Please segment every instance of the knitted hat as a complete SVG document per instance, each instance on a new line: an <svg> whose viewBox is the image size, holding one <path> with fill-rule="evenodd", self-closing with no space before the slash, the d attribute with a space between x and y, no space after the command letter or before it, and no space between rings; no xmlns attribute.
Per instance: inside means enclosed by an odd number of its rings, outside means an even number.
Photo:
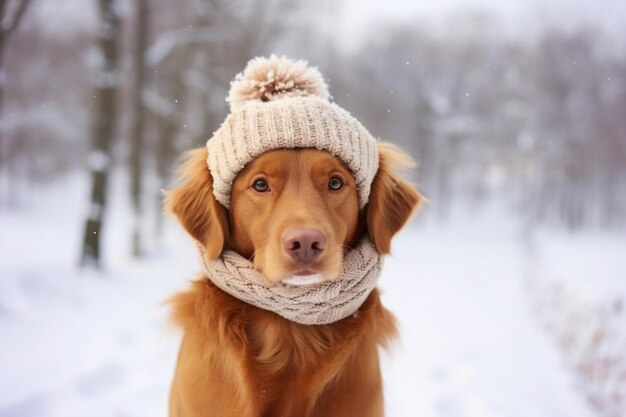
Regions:
<svg viewBox="0 0 626 417"><path fill-rule="evenodd" d="M313 67L308 67L306 61L295 61L273 55L269 58L255 58L250 61L244 71L237 75L231 86L227 100L230 104L231 113L207 143L208 153L208 166L214 179L213 190L216 199L224 206L229 209L232 183L240 171L253 159L268 151L277 149L314 148L327 151L345 163L351 170L356 181L361 209L367 204L372 182L378 169L379 159L376 141L363 125L342 108L330 101L327 87L319 71Z"/></svg>

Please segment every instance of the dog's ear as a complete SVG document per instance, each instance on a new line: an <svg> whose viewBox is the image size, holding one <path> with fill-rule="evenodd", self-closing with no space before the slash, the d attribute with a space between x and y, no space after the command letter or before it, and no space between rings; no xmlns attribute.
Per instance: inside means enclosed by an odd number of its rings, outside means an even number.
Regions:
<svg viewBox="0 0 626 417"><path fill-rule="evenodd" d="M423 198L413 185L403 179L395 172L395 168L406 168L414 166L413 161L397 147L389 143L379 141L378 146L380 158L379 168L372 184L369 200L367 207L366 219L369 235L378 252L382 254L390 254L390 245L392 237L401 229L421 202Z"/></svg>
<svg viewBox="0 0 626 417"><path fill-rule="evenodd" d="M229 228L227 210L215 198L213 194L213 180L207 165L208 150L204 147L189 151L185 156L179 170L177 183L180 185L166 193L166 209L175 215L187 232L199 242L205 246L208 259L218 258L227 243L229 232Z"/></svg>

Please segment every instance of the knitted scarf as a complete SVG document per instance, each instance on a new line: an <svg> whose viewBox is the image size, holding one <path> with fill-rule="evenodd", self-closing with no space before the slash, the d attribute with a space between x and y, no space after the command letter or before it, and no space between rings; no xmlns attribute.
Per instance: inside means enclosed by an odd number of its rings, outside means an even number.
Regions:
<svg viewBox="0 0 626 417"><path fill-rule="evenodd" d="M220 289L241 300L262 309L271 311L291 321L307 325L320 325L335 322L358 312L359 308L376 285L381 271L382 259L369 239L365 237L358 245L344 256L342 270L337 280L301 286L293 286L282 283L271 283L254 267L252 262L231 250L225 250L217 260L208 260L203 245L198 245L202 266L209 279Z"/></svg>

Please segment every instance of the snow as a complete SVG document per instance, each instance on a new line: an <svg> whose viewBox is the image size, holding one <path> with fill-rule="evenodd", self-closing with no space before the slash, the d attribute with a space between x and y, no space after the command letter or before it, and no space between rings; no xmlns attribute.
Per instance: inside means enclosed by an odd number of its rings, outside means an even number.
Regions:
<svg viewBox="0 0 626 417"><path fill-rule="evenodd" d="M114 198L106 220L120 227L104 231L105 263L109 266L103 275L77 270L81 232L88 186L87 179L80 177L48 190L32 190L20 211L0 212L0 250L5 254L0 265L0 330L3 336L0 346L0 416L61 416L166 415L167 381L171 380L178 340L177 335L168 327L162 302L176 290L184 288L194 272L196 260L191 242L171 226L165 239L174 243L170 249L154 250L147 262L131 262L128 256L130 243L122 244L130 222L130 208L120 199Z"/></svg>
<svg viewBox="0 0 626 417"><path fill-rule="evenodd" d="M97 87L110 89L118 86L120 82L120 77L118 71L108 66L108 67L102 70L97 74L96 83Z"/></svg>
<svg viewBox="0 0 626 417"><path fill-rule="evenodd" d="M99 204L95 202L92 202L89 209L88 218L91 220L96 221L101 218L101 216L103 209L102 205Z"/></svg>
<svg viewBox="0 0 626 417"><path fill-rule="evenodd" d="M56 37L69 38L77 35L77 33L86 32L97 26L97 3L80 0L37 0L36 8L31 5L28 13L34 17L32 24L37 26L46 33ZM30 16L27 13L24 24Z"/></svg>
<svg viewBox="0 0 626 417"><path fill-rule="evenodd" d="M163 117L167 117L172 115L174 111L174 107L167 98L162 97L158 92L147 88L142 91L142 100L143 104L155 114Z"/></svg>
<svg viewBox="0 0 626 417"><path fill-rule="evenodd" d="M235 34L232 28L219 28L207 27L209 28L193 29L189 28L172 30L162 33L152 45L147 50L145 56L145 61L148 66L152 67L156 66L161 62L178 46L193 43L213 43L231 39Z"/></svg>
<svg viewBox="0 0 626 417"><path fill-rule="evenodd" d="M100 172L104 170L109 167L110 163L111 163L109 155L105 152L101 150L94 150L89 154L88 161L88 165L90 169L96 171Z"/></svg>
<svg viewBox="0 0 626 417"><path fill-rule="evenodd" d="M529 270L530 284L538 296L535 300L538 317L543 325L548 329L563 351L568 365L576 371L578 384L586 397L593 401L601 416L623 416L626 412L626 328L626 283L624 279L624 257L626 242L623 232L614 231L601 234L587 232L575 239L564 236L548 239L541 233L529 241L530 249L536 254L534 266ZM566 263L556 263L554 259L568 259Z"/></svg>
<svg viewBox="0 0 626 417"><path fill-rule="evenodd" d="M532 243L522 239L515 222L501 209L455 216L445 225L429 221L410 225L393 243L393 256L386 260L381 279L384 303L399 318L401 339L382 359L388 416L501 417L592 417L593 413L585 399L586 390L579 374L574 373L571 356L557 344L558 333L541 319L546 310L538 307L548 305L553 314L560 304L551 303L536 290L550 278L573 285L586 284L603 294L622 292L626 260L619 256L625 238L605 234L569 236L552 231L534 234ZM88 182L85 176L74 176L62 182L23 192L20 210L0 211L0 333L0 417L164 416L180 335L167 324L167 308L161 303L176 290L185 288L199 266L192 243L172 220L167 221L161 243L148 249L148 256L139 262L130 258L131 205L125 194L126 184L118 174L112 180L114 191L105 218L108 226L103 232L106 270L102 274L77 269L81 231L87 206ZM588 264L582 260L590 253L596 261Z"/></svg>
<svg viewBox="0 0 626 417"><path fill-rule="evenodd" d="M585 403L575 390L573 377L565 367L550 339L539 330L525 284L524 268L525 252L516 242L518 233L504 218L488 224L493 215L464 223L454 222L448 226L432 225L406 231L395 244L395 255L385 264L383 280L383 302L396 313L401 322L402 344L385 363L387 368L386 395L390 416L535 416L592 416ZM408 399L420 406L417 414Z"/></svg>

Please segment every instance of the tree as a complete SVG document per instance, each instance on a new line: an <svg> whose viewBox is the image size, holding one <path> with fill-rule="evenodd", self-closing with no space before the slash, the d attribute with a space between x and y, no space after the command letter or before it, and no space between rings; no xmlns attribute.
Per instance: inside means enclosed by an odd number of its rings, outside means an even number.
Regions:
<svg viewBox="0 0 626 417"><path fill-rule="evenodd" d="M146 0L135 0L136 14L134 48L133 54L134 60L134 83L132 95L133 112L130 136L131 142L130 167L131 179L131 196L134 213L132 237L132 256L139 257L143 251L141 239L141 223L144 213L142 201L143 185L142 187L143 167L142 149L144 132L144 109L142 97L145 85L145 58L148 30L148 15L149 11Z"/></svg>
<svg viewBox="0 0 626 417"><path fill-rule="evenodd" d="M85 224L82 253L80 265L100 267L101 255L100 247L101 235L106 198L107 185L112 158L111 150L116 124L116 105L119 76L118 58L119 20L114 0L98 0L100 23L97 40L100 57L98 72L96 78L94 96L94 106L92 116L92 149L89 159L92 185L89 210Z"/></svg>
<svg viewBox="0 0 626 417"><path fill-rule="evenodd" d="M4 55L6 44L10 36L18 27L30 3L30 0L24 0L18 1L12 13L7 9L8 0L0 0L0 170L6 165L4 161L5 139L5 127L3 109L3 102L6 79L4 67ZM0 188L0 202L3 202L2 193L2 188Z"/></svg>

